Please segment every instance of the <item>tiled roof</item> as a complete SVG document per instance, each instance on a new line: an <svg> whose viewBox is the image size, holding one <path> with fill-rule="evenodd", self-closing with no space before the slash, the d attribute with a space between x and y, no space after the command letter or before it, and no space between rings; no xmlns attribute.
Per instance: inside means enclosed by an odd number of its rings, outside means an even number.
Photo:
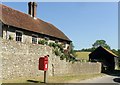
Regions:
<svg viewBox="0 0 120 85"><path fill-rule="evenodd" d="M70 39L62 32L57 28L51 24L44 21L40 19L39 18L35 19L29 15L13 9L4 5L0 4L0 6L2 9L2 16L0 16L0 20L5 24L19 28L20 28L31 31L36 32L42 34L43 34L54 37L65 40L70 41Z"/></svg>

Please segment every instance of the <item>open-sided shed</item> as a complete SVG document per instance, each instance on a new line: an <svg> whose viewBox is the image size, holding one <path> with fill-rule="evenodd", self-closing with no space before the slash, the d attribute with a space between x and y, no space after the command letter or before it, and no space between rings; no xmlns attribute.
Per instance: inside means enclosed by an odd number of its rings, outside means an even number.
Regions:
<svg viewBox="0 0 120 85"><path fill-rule="evenodd" d="M111 71L115 69L115 66L117 62L117 55L115 54L111 51L101 46L99 46L99 47L95 49L92 53L89 54L89 61L94 62L101 62L102 64L102 70L105 71L106 70Z"/></svg>

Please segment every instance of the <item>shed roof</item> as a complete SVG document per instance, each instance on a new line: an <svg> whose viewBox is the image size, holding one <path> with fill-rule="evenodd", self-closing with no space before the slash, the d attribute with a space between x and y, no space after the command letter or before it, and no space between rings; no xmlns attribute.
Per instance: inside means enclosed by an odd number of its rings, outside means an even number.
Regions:
<svg viewBox="0 0 120 85"><path fill-rule="evenodd" d="M4 24L12 26L23 29L35 32L42 34L43 34L54 37L64 40L69 41L71 41L65 34L56 27L55 26L40 19L39 18L35 19L29 15L13 9L2 4L0 4L0 6L2 9L2 16L0 16L0 19Z"/></svg>
<svg viewBox="0 0 120 85"><path fill-rule="evenodd" d="M110 50L106 49L108 48L102 47L104 49L111 54L117 57L117 55Z"/></svg>
<svg viewBox="0 0 120 85"><path fill-rule="evenodd" d="M107 48L100 46L99 47L95 49L91 54L90 52L90 55L94 53L94 52L98 52L96 51L102 49L105 51L109 53L115 57L117 57L117 55L110 50L107 49Z"/></svg>

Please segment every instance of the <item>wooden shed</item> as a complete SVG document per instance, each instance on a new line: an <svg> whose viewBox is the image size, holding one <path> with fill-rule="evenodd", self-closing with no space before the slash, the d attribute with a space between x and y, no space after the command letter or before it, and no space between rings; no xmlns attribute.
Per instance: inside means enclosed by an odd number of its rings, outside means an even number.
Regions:
<svg viewBox="0 0 120 85"><path fill-rule="evenodd" d="M118 58L116 54L115 54L111 51L101 46L99 46L99 47L95 49L92 53L89 54L89 61L94 62L101 62L102 64L102 72L107 71L113 71L115 68L116 63L117 65L117 58Z"/></svg>

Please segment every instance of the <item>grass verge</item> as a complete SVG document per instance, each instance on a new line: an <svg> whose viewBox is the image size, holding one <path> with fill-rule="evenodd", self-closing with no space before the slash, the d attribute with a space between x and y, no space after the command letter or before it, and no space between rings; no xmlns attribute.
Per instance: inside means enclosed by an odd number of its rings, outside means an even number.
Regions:
<svg viewBox="0 0 120 85"><path fill-rule="evenodd" d="M47 82L50 83L76 83L82 80L93 78L97 77L101 77L105 75L106 74L101 74L103 73L99 74L93 74L81 75L83 74L79 75L74 75L70 76L72 75L57 76L52 76L48 77ZM25 77L24 78L20 78L8 80L4 80L1 82L6 83L43 83L43 77L28 77L30 78Z"/></svg>

